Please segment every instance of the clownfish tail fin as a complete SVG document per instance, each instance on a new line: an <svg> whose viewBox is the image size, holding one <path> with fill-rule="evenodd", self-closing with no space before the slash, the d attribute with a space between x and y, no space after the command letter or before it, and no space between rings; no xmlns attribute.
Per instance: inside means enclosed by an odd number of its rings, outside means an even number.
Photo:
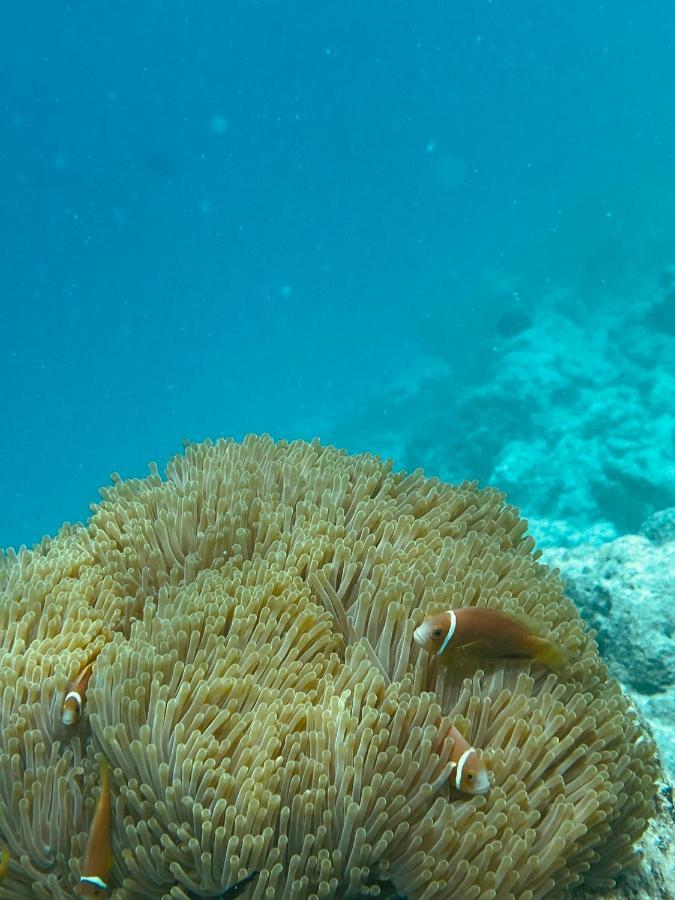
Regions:
<svg viewBox="0 0 675 900"><path fill-rule="evenodd" d="M572 660L572 655L567 649L552 641L544 638L539 638L536 642L535 657L538 661L554 671L559 672L567 668Z"/></svg>
<svg viewBox="0 0 675 900"><path fill-rule="evenodd" d="M99 762L100 779L101 789L104 791L108 791L110 787L110 765L107 759L102 755Z"/></svg>

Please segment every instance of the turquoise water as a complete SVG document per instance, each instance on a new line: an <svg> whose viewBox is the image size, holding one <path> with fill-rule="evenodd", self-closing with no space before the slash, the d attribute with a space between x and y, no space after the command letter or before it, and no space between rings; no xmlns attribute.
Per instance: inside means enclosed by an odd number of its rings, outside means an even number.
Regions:
<svg viewBox="0 0 675 900"><path fill-rule="evenodd" d="M504 2L236 2L91 2L15 4L5 12L0 41L2 136L0 143L2 462L0 469L0 546L31 544L66 520L82 520L111 472L142 476L150 458L162 464L189 439L267 431L280 438L309 437L394 457L396 464L452 479L475 478L503 486L544 542L573 543L634 531L653 510L675 505L675 278L668 267L675 264L675 122L673 111L675 8L672 3Z"/></svg>

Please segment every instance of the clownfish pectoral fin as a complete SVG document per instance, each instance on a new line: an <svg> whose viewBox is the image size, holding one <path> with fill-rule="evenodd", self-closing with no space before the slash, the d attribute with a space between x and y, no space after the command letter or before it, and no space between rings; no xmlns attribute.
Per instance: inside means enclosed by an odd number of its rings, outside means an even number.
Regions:
<svg viewBox="0 0 675 900"><path fill-rule="evenodd" d="M440 658L444 665L458 672L473 673L480 665L481 661L484 657L481 652L482 646L480 640L469 644L456 647L448 648Z"/></svg>
<svg viewBox="0 0 675 900"><path fill-rule="evenodd" d="M464 644L456 648L455 652L469 656L481 654L484 648L483 644L479 639L470 643Z"/></svg>

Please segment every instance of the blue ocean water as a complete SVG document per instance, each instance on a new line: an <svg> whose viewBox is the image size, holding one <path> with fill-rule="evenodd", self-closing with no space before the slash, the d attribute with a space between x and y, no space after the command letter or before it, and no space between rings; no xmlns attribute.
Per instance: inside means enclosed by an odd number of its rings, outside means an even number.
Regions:
<svg viewBox="0 0 675 900"><path fill-rule="evenodd" d="M67 520L82 520L111 472L142 477L151 458L162 464L189 439L267 431L280 438L312 438L394 457L396 464L452 479L475 478L502 486L544 539L568 542L632 531L654 510L675 504L675 287L673 237L675 221L675 121L673 113L675 6L671 3L504 0L327 3L190 0L103 3L44 1L5 9L0 41L2 136L0 143L2 462L0 469L0 546L32 544Z"/></svg>

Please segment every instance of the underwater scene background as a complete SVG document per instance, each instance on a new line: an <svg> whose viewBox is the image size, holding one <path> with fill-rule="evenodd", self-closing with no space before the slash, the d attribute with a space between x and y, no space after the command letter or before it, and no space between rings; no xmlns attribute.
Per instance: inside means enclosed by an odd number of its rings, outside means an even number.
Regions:
<svg viewBox="0 0 675 900"><path fill-rule="evenodd" d="M0 36L0 284L3 404L0 479L0 548L30 547L68 522L86 522L112 472L125 479L146 478L150 459L163 466L189 442L267 433L275 440L310 441L393 460L393 472L422 470L427 478L497 487L528 523L524 529L471 484L447 499L447 528L469 548L453 562L469 584L472 552L459 505L485 504L485 556L515 553L523 609L542 612L569 652L583 652L574 684L614 711L612 730L598 712L601 753L613 754L617 727L636 744L608 765L616 858L581 839L574 809L566 835L581 846L520 894L502 871L490 871L473 885L485 896L561 896L591 866L591 888L612 890L613 866L629 865L621 854L641 834L658 764L657 811L641 851L649 861L631 888L666 898L673 876L671 772L675 766L675 7L672 3L505 0L317 3L273 0L96 2L46 0L6 9ZM215 570L240 545L215 515L225 543L194 549L184 531L136 582L115 555L142 553L133 541L155 528L156 498L141 513L117 478L87 528L68 530L31 556L0 555L0 616L21 610L14 638L22 648L32 621L42 638L71 602L89 624L79 635L128 677L120 642L146 628L153 655L164 639L142 605L151 579L170 616L211 602L193 557ZM350 565L338 553L324 571L313 556L302 589L334 615L341 629L323 634L320 614L309 628L342 662L325 670L345 692L370 659L370 679L390 679L391 703L406 670L418 693L437 692L446 724L508 687L523 709L542 700L543 676L529 685L510 668L468 693L427 669L411 637L423 611L407 597L394 626L352 586L340 586ZM9 867L0 855L0 896L57 896L76 881L99 776L94 753L108 746L97 724L93 736L53 764L59 779L81 764L85 777L76 801L62 800L66 836L47 863L29 849L30 867L22 872L0 771L0 843L9 846ZM197 520L181 490L196 477L208 496L217 473L239 470L266 499L273 467L315 477L386 478L373 460L362 464L299 444L288 450L264 438L240 445L190 446L186 462L172 462L166 494ZM26 661L15 703L35 704L36 734L87 657L87 643L44 656L50 688L43 694ZM143 897L143 859L115 863L116 897ZM469 736L507 779L509 764L485 715ZM253 895L305 896L291 876L269 864ZM530 585L528 534L561 577L572 611L542 569ZM442 871L426 884L413 867L401 879L409 897L445 897ZM153 895L185 898L192 875L183 859L178 887L160 866ZM178 559L205 595L163 596ZM227 617L228 640L253 641L236 615L265 615L250 597ZM246 877L244 864L193 882L212 895ZM437 549L431 526L421 556L410 561L412 591ZM117 710L94 673L91 721ZM639 728L602 674L603 663L641 712ZM544 810L537 840L544 847L554 829L541 792L519 773ZM26 604L50 577L57 586L37 612ZM110 596L80 574L95 560ZM585 772L567 793L603 789ZM120 753L112 790L121 796L120 774L134 754ZM267 600L283 621L283 583ZM367 645L377 632L406 651ZM657 739L656 763L645 748L643 726ZM5 870L25 892L3 894ZM121 629L109 643L96 615ZM368 544L350 551L365 571ZM329 722L341 700L324 696ZM595 634L582 638L577 610ZM405 509L425 518L423 499ZM154 472L141 491L160 491ZM117 534L129 515L129 545ZM244 502L229 484L231 508ZM422 498L436 489L418 478ZM633 759L632 783L620 769ZM632 784L631 807L620 792Z"/></svg>
<svg viewBox="0 0 675 900"><path fill-rule="evenodd" d="M474 478L501 485L546 540L555 521L555 542L575 543L581 533L608 536L634 531L652 511L675 504L673 450L675 305L671 291L675 135L672 98L675 9L665 0L641 12L630 2L482 2L460 3L148 2L50 3L12 8L2 31L2 247L4 447L0 479L0 546L30 544L68 520L81 520L110 472L143 475L148 459L165 460L188 439L266 431L277 437L320 437L355 451L367 449L448 479Z"/></svg>

